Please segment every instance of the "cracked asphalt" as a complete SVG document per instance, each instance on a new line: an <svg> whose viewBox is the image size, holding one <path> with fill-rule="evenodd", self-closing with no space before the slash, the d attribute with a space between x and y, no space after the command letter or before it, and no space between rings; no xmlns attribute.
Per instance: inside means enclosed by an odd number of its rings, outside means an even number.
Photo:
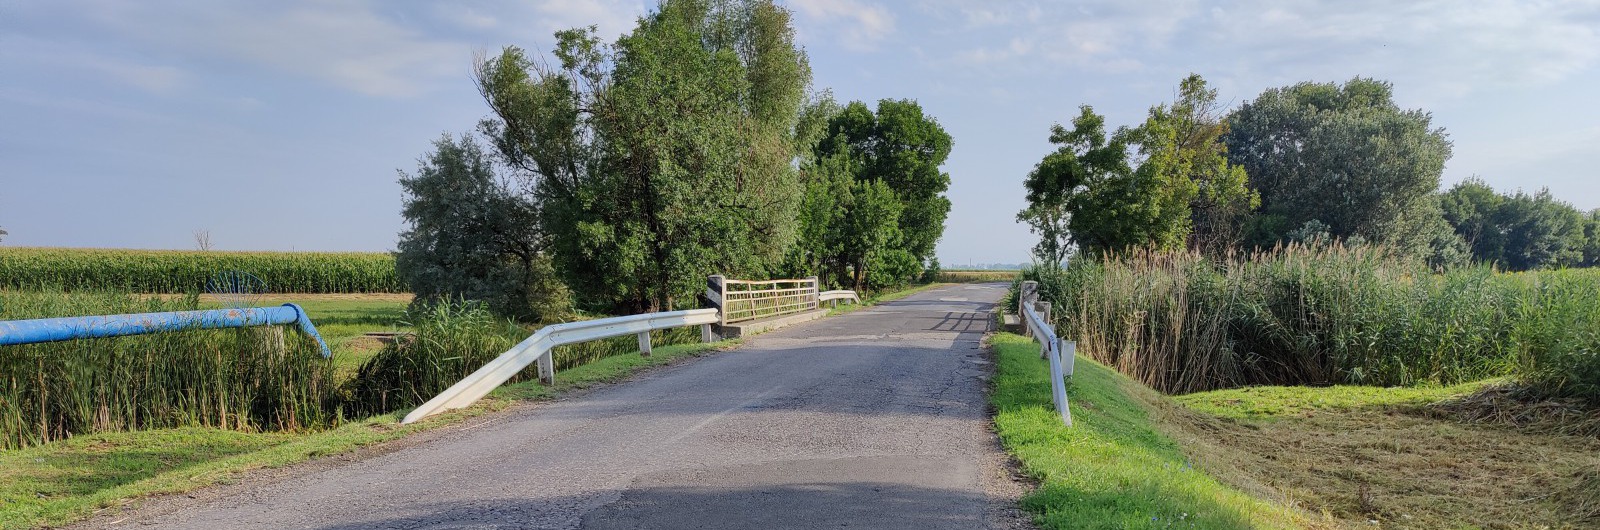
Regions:
<svg viewBox="0 0 1600 530"><path fill-rule="evenodd" d="M1007 475L989 426L984 397L988 368L980 344L1003 284L947 286L874 307L758 335L735 349L566 400L522 408L390 453L234 487L223 492L155 504L105 526L120 528L298 528L321 529L398 528L975 528L1016 525L997 514L994 481Z"/></svg>

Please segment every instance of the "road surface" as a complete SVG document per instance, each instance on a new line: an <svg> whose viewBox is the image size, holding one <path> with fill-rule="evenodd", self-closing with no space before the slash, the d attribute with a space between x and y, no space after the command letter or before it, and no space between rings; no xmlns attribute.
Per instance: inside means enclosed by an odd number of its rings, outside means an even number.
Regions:
<svg viewBox="0 0 1600 530"><path fill-rule="evenodd" d="M983 387L987 366L980 349L990 310L1005 288L993 284L944 287L845 315L805 323L750 338L738 349L673 367L571 399L523 407L384 455L216 490L190 499L160 499L118 521L90 524L118 528L243 529L487 528L620 529L649 528L978 528L1015 525L996 509L993 480L1005 474L986 417Z"/></svg>

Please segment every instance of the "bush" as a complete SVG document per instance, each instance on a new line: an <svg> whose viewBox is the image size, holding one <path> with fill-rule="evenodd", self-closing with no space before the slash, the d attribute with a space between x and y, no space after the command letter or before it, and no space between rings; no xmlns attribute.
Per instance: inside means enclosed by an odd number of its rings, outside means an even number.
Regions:
<svg viewBox="0 0 1600 530"><path fill-rule="evenodd" d="M494 315L481 302L443 302L408 314L413 333L402 336L361 365L353 379L347 382L349 409L358 416L383 413L421 404L462 379L508 349L525 335L522 329Z"/></svg>

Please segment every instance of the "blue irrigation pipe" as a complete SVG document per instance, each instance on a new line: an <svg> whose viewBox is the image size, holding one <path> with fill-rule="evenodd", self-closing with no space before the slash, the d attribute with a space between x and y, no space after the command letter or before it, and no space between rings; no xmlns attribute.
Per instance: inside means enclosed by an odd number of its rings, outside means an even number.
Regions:
<svg viewBox="0 0 1600 530"><path fill-rule="evenodd" d="M208 329L297 324L302 332L316 341L324 358L331 357L331 352L302 308L293 303L277 307L263 307L75 317L5 321L0 321L0 346L62 341L91 338L101 338L195 329Z"/></svg>

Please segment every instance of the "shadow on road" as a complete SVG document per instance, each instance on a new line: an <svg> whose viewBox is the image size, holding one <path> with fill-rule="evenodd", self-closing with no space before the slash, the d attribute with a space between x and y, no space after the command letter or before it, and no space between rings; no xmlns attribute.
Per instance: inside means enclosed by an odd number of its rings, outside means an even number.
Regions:
<svg viewBox="0 0 1600 530"><path fill-rule="evenodd" d="M625 492L620 499L585 514L579 528L597 530L622 529L791 529L846 528L901 529L968 529L982 526L982 513L975 510L955 510L951 508L983 506L984 498L966 492L871 482L830 483L824 482L748 488L716 489L697 487L667 487L636 489ZM323 530L391 529L528 528L568 527L572 521L555 521L540 517L561 506L583 505L592 499L559 498L539 501L520 499L488 499L415 506L407 510L418 514L318 527Z"/></svg>

